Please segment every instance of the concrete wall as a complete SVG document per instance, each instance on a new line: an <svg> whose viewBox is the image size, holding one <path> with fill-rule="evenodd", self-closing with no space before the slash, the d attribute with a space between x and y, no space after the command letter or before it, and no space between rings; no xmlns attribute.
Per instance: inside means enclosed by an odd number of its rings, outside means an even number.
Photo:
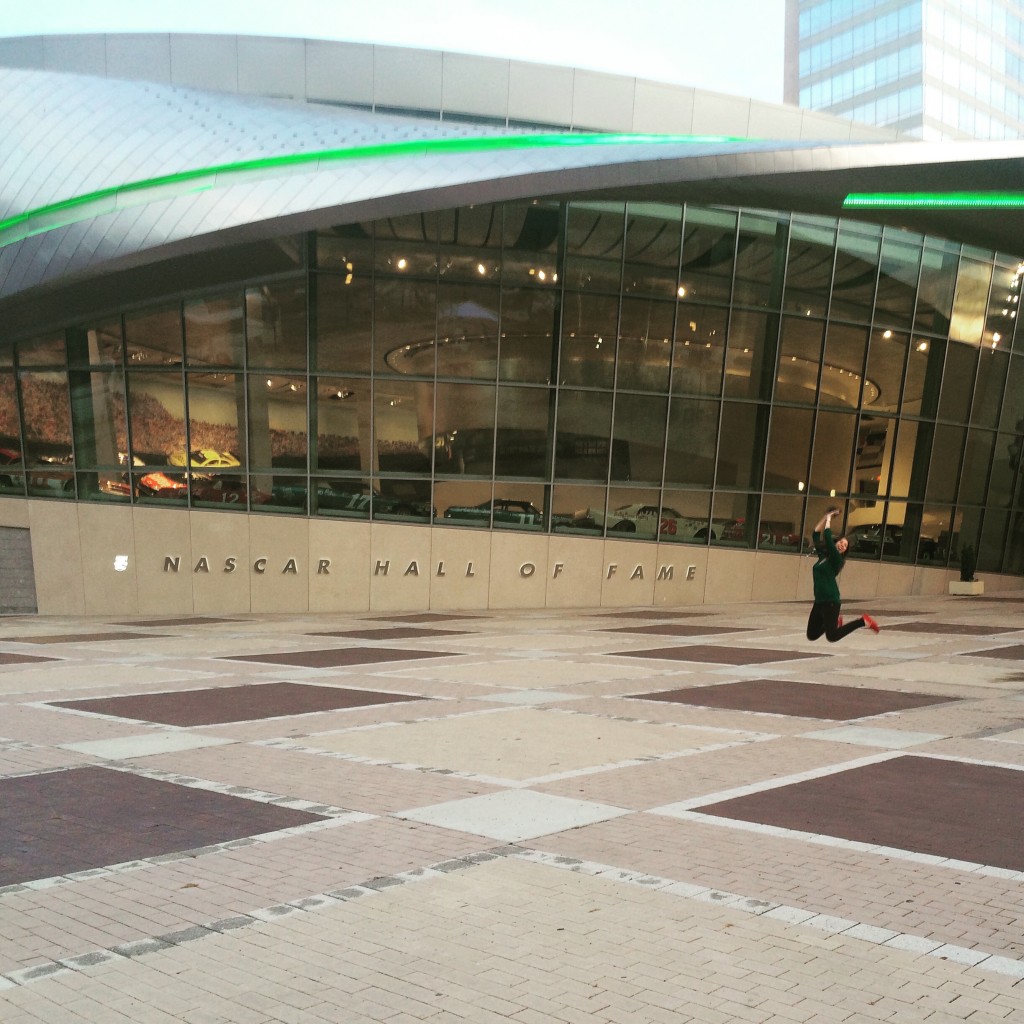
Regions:
<svg viewBox="0 0 1024 1024"><path fill-rule="evenodd" d="M793 554L594 538L265 515L0 498L0 528L29 529L39 614L104 615L272 612L340 612L525 608L654 607L811 600L811 558ZM844 600L871 600L888 596L943 593L956 571L850 560L842 577ZM1020 589L1019 577L983 574L989 592Z"/></svg>
<svg viewBox="0 0 1024 1024"><path fill-rule="evenodd" d="M250 36L187 34L94 34L0 38L0 65L165 83L190 88L292 99L388 108L456 117L464 116L609 131L696 134L723 134L754 138L860 141L896 139L894 132L799 108L625 76L497 58L369 44Z"/></svg>

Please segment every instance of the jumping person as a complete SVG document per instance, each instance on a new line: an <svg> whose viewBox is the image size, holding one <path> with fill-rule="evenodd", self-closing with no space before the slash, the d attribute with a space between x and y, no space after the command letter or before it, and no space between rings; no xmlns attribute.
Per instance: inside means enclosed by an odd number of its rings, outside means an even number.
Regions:
<svg viewBox="0 0 1024 1024"><path fill-rule="evenodd" d="M844 625L840 614L841 600L837 579L845 564L845 554L850 543L845 536L834 540L830 526L832 518L839 514L839 509L834 507L829 509L815 527L813 533L813 543L818 559L813 567L814 603L810 612L806 633L808 640L814 641L824 635L829 642L837 642L852 632L866 626L878 634L880 628L877 622L868 614Z"/></svg>

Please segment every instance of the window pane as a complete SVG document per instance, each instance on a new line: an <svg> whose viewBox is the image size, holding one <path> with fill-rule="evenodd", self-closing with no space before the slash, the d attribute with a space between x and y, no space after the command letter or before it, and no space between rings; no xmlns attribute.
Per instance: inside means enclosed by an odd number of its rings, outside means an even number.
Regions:
<svg viewBox="0 0 1024 1024"><path fill-rule="evenodd" d="M955 289L958 261L958 251L953 248L946 248L937 243L933 244L926 243L922 257L920 282L915 317L915 331L943 336L949 332L952 304Z"/></svg>
<svg viewBox="0 0 1024 1024"><path fill-rule="evenodd" d="M568 210L565 268L567 289L575 291L600 291L616 294L620 292L625 221L625 204L612 202L604 203L570 202Z"/></svg>
<svg viewBox="0 0 1024 1024"><path fill-rule="evenodd" d="M888 493L888 480L891 464L892 444L895 433L895 420L881 417L863 416L858 429L855 468L854 493L865 497L884 496Z"/></svg>
<svg viewBox="0 0 1024 1024"><path fill-rule="evenodd" d="M672 399L670 403L665 473L665 482L669 483L711 487L714 481L715 454L720 406L718 402L695 399Z"/></svg>
<svg viewBox="0 0 1024 1024"><path fill-rule="evenodd" d="M938 413L940 419L963 423L967 421L969 412L979 351L977 346L951 341L947 349Z"/></svg>
<svg viewBox="0 0 1024 1024"><path fill-rule="evenodd" d="M806 219L794 216L791 231L786 276L785 309L806 316L824 317L828 309L835 255L836 222L832 220Z"/></svg>
<svg viewBox="0 0 1024 1024"><path fill-rule="evenodd" d="M245 295L248 345L248 364L250 368L256 367L285 370L305 370L307 366L307 342L306 291L303 282L289 283L274 283L246 289Z"/></svg>
<svg viewBox="0 0 1024 1024"><path fill-rule="evenodd" d="M547 388L499 387L495 453L495 473L500 477L528 477L548 479L550 475L552 444L552 419L554 391ZM474 434L469 441L460 438L464 459L469 463L483 465L489 464L491 457L491 438L489 434L478 436Z"/></svg>
<svg viewBox="0 0 1024 1024"><path fill-rule="evenodd" d="M870 404L875 411L896 411L899 407L900 395L909 341L908 336L887 330L880 333L874 332L871 336L866 375L871 388L870 394L877 390L877 398Z"/></svg>
<svg viewBox="0 0 1024 1024"><path fill-rule="evenodd" d="M907 232L885 229L881 251L875 318L876 322L888 327L906 330L912 325L921 261L921 237Z"/></svg>
<svg viewBox="0 0 1024 1024"><path fill-rule="evenodd" d="M25 433L25 449L27 458L29 494L75 497L74 463L69 402L68 376L65 371L22 372L19 376Z"/></svg>
<svg viewBox="0 0 1024 1024"><path fill-rule="evenodd" d="M991 264L965 259L961 261L956 279L952 313L949 330L950 339L975 346L982 342L986 324L986 315L992 276Z"/></svg>
<svg viewBox="0 0 1024 1024"><path fill-rule="evenodd" d="M145 368L180 365L182 360L182 327L178 307L169 308L140 314L125 315L124 321L126 348L126 362L130 365Z"/></svg>
<svg viewBox="0 0 1024 1024"><path fill-rule="evenodd" d="M431 484L429 479L402 478L382 478L377 481L379 489L373 493L371 511L374 520L428 523L434 516L434 509L431 502Z"/></svg>
<svg viewBox="0 0 1024 1024"><path fill-rule="evenodd" d="M184 389L181 372L158 373L132 372L127 375L128 406L133 456L141 458L146 465L170 465L171 453L184 453L186 444Z"/></svg>
<svg viewBox="0 0 1024 1024"><path fill-rule="evenodd" d="M1010 519L1007 512L986 511L984 518L982 531L977 551L977 567L979 571L998 572L1002 570L1006 551L1005 537Z"/></svg>
<svg viewBox="0 0 1024 1024"><path fill-rule="evenodd" d="M343 371L368 373L371 365L373 290L372 277L368 274L338 276L322 274L316 276L313 285L315 289L315 340L316 366L319 371Z"/></svg>
<svg viewBox="0 0 1024 1024"><path fill-rule="evenodd" d="M318 515L342 518L369 519L373 491L367 479L349 479L329 477L320 477L314 480L314 486L310 496L313 512ZM302 496L296 492L301 501Z"/></svg>
<svg viewBox="0 0 1024 1024"><path fill-rule="evenodd" d="M607 537L651 540L659 539L662 534L669 536L671 531L685 528L686 522L680 519L676 510L669 507L661 509L659 488L636 488L614 487L609 490L608 511L604 519Z"/></svg>
<svg viewBox="0 0 1024 1024"><path fill-rule="evenodd" d="M716 486L734 488L760 488L768 422L768 406L727 402L723 406L721 434L718 452Z"/></svg>
<svg viewBox="0 0 1024 1024"><path fill-rule="evenodd" d="M548 528L544 517L545 489L544 485L496 480L494 486L495 495L492 505L492 524L494 529L509 529L531 531L543 531Z"/></svg>
<svg viewBox="0 0 1024 1024"><path fill-rule="evenodd" d="M862 392L864 405L872 405L879 399L880 387L869 375L866 380L862 379L865 355L868 341L867 329L830 323L826 331L824 363L819 388L819 399L822 406L854 408L860 404Z"/></svg>
<svg viewBox="0 0 1024 1024"><path fill-rule="evenodd" d="M122 371L118 370L93 373L74 370L70 375L71 397L75 438L74 448L78 470L99 468L118 472L104 474L101 478L91 474L79 476L83 497L105 493L126 497L130 490L128 483L128 449Z"/></svg>
<svg viewBox="0 0 1024 1024"><path fill-rule="evenodd" d="M606 505L606 493L603 486L578 486L557 484L553 487L552 504L553 529L566 533L594 535L603 532L603 524Z"/></svg>
<svg viewBox="0 0 1024 1024"><path fill-rule="evenodd" d="M829 315L832 320L841 320L864 324L871 322L878 274L881 229L875 226L844 222L840 223L836 266Z"/></svg>
<svg viewBox="0 0 1024 1024"><path fill-rule="evenodd" d="M249 428L248 432L250 465L254 469L285 468L305 470L307 459L308 417L306 402L306 382L305 377L255 374L249 376ZM229 441L228 423L220 424L219 435ZM237 422L242 424L245 410L239 412ZM193 430L192 443L196 448L196 435ZM245 435L239 430L239 438ZM230 415L225 411L225 419ZM192 409L190 396L190 414Z"/></svg>
<svg viewBox="0 0 1024 1024"><path fill-rule="evenodd" d="M765 468L764 489L797 494L806 479L811 440L814 435L813 411L776 406L772 412Z"/></svg>
<svg viewBox="0 0 1024 1024"><path fill-rule="evenodd" d="M563 300L563 314L561 342L560 382L566 384L593 387L611 387L614 377L618 320L618 298L580 294L566 294Z"/></svg>
<svg viewBox="0 0 1024 1024"><path fill-rule="evenodd" d="M492 463L490 455L493 444L495 413L495 386L440 383L436 387L436 404L433 453L435 471L440 474L459 474L492 475Z"/></svg>
<svg viewBox="0 0 1024 1024"><path fill-rule="evenodd" d="M24 475L20 470L24 464L21 441L15 378L11 372L0 372L0 492L23 493Z"/></svg>
<svg viewBox="0 0 1024 1024"><path fill-rule="evenodd" d="M397 373L433 376L435 372L437 320L437 290L436 283L386 277L378 275L374 284L374 370L379 373Z"/></svg>
<svg viewBox="0 0 1024 1024"><path fill-rule="evenodd" d="M938 425L934 432L934 442L932 447L926 496L929 503L951 504L956 496L957 477L960 469L961 453L963 448L965 432L962 428L942 425ZM974 500L981 501L980 491Z"/></svg>
<svg viewBox="0 0 1024 1024"><path fill-rule="evenodd" d="M1000 405L1010 357L1007 351L985 348L979 353L978 372L971 414L971 422L976 425L994 428L998 424Z"/></svg>
<svg viewBox="0 0 1024 1024"><path fill-rule="evenodd" d="M19 366L23 367L46 366L62 367L66 365L65 339L63 334L55 334L19 342L17 347Z"/></svg>
<svg viewBox="0 0 1024 1024"><path fill-rule="evenodd" d="M547 383L552 380L552 342L556 321L556 291L527 287L503 288L501 294L501 330L498 373L500 380Z"/></svg>
<svg viewBox="0 0 1024 1024"><path fill-rule="evenodd" d="M681 304L678 311L676 340L673 348L672 389L673 394L696 394L719 395L722 389L725 348L727 311L721 308Z"/></svg>
<svg viewBox="0 0 1024 1024"><path fill-rule="evenodd" d="M783 321L781 345L775 385L775 400L813 405L815 400L822 352L824 325L821 321L802 317L785 317Z"/></svg>
<svg viewBox="0 0 1024 1024"><path fill-rule="evenodd" d="M788 496L765 494L762 499L760 514L757 531L757 546L761 549L788 551L800 550L802 546L802 521L804 509L804 500L797 496Z"/></svg>
<svg viewBox="0 0 1024 1024"><path fill-rule="evenodd" d="M770 398L770 389L776 373L777 334L779 326L778 318L766 314L734 310L730 316L726 357L725 380L725 395L736 397Z"/></svg>
<svg viewBox="0 0 1024 1024"><path fill-rule="evenodd" d="M68 361L71 366L123 365L124 349L120 317L116 317L97 325L81 329L73 329L68 332Z"/></svg>
<svg viewBox="0 0 1024 1024"><path fill-rule="evenodd" d="M713 532L710 520L710 490L673 490L664 491L662 505L662 515L669 521L665 530L659 533L659 541L666 542L708 544L709 534Z"/></svg>
<svg viewBox="0 0 1024 1024"><path fill-rule="evenodd" d="M914 496L911 487L918 435L921 425L915 421L903 420L899 425L888 494L892 497L902 497ZM930 438L931 434L929 430L925 437Z"/></svg>
<svg viewBox="0 0 1024 1024"><path fill-rule="evenodd" d="M735 282L733 304L757 307L777 306L780 296L772 297L773 284L786 253L788 226L777 217L767 214L742 211L740 217L737 250Z"/></svg>
<svg viewBox="0 0 1024 1024"><path fill-rule="evenodd" d="M993 271L984 335L982 345L987 348L997 347L1003 350L1009 350L1015 331L1021 288L1021 276L1018 272L1018 263L1008 264L997 263Z"/></svg>
<svg viewBox="0 0 1024 1024"><path fill-rule="evenodd" d="M609 439L611 435L611 394L604 393L563 390L558 399L555 463L555 478L607 481L609 468ZM629 456L617 445L614 450L615 477L620 479L618 466Z"/></svg>
<svg viewBox="0 0 1024 1024"><path fill-rule="evenodd" d="M614 412L613 444L617 452L622 451L624 458L613 460L612 479L660 485L662 478L667 398L621 393L616 398Z"/></svg>
<svg viewBox="0 0 1024 1024"><path fill-rule="evenodd" d="M315 468L368 473L373 468L371 383L366 378L320 377L317 382L315 411L317 428L316 446L313 458Z"/></svg>
<svg viewBox="0 0 1024 1024"><path fill-rule="evenodd" d="M183 310L187 362L190 367L214 366L239 367L243 366L244 334L244 322L241 293L226 296L185 302Z"/></svg>
<svg viewBox="0 0 1024 1024"><path fill-rule="evenodd" d="M968 432L958 497L959 502L965 504L982 504L984 500L989 471L995 452L996 434L993 432L973 429Z"/></svg>
<svg viewBox="0 0 1024 1024"><path fill-rule="evenodd" d="M488 529L491 525L492 509L492 482L464 480L457 481L439 480L435 486L435 500L438 510L438 522L447 525Z"/></svg>
<svg viewBox="0 0 1024 1024"><path fill-rule="evenodd" d="M244 463L246 451L243 436L239 430L240 421L244 425L245 399L242 374L225 374L188 373L187 378L191 458L189 463L196 468L228 468ZM261 409L259 402L262 395L256 395L250 402L250 424L259 423ZM269 450L264 453L260 438L253 436L252 453L269 455ZM172 453L172 461L183 466L185 460L178 460L177 453ZM257 458L255 465L268 466L270 461ZM264 383L262 391L268 391Z"/></svg>
<svg viewBox="0 0 1024 1024"><path fill-rule="evenodd" d="M737 213L731 211L706 209L687 206L685 218L682 266L680 281L688 301L728 303L731 296L736 244Z"/></svg>
<svg viewBox="0 0 1024 1024"><path fill-rule="evenodd" d="M818 415L813 432L813 453L808 490L811 495L839 496L846 493L849 487L851 464L853 459L856 418L853 414L821 411ZM868 484L869 493L873 488ZM877 490L877 480L873 489Z"/></svg>
<svg viewBox="0 0 1024 1024"><path fill-rule="evenodd" d="M377 380L374 389L374 421L376 456L380 473L429 474L431 469L433 422L433 383L389 380Z"/></svg>
<svg viewBox="0 0 1024 1024"><path fill-rule="evenodd" d="M494 380L496 372L498 349L500 292L496 285L490 286L442 282L438 290L438 341L437 372L439 376Z"/></svg>
<svg viewBox="0 0 1024 1024"><path fill-rule="evenodd" d="M622 307L617 378L617 386L624 389L666 392L668 388L672 336L674 327L675 303L625 298Z"/></svg>
<svg viewBox="0 0 1024 1024"><path fill-rule="evenodd" d="M629 203L627 207L627 225L623 293L664 299L676 297L679 284L677 278L679 263L682 216L682 208L676 205L649 203Z"/></svg>

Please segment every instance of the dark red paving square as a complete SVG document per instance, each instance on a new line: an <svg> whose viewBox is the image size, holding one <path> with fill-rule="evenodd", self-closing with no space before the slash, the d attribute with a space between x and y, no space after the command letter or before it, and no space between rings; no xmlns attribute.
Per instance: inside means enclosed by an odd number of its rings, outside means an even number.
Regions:
<svg viewBox="0 0 1024 1024"><path fill-rule="evenodd" d="M639 634L646 634L687 637L702 636L751 631L749 627L706 626L682 624L648 624L648 625L607 628L602 628L601 632Z"/></svg>
<svg viewBox="0 0 1024 1024"><path fill-rule="evenodd" d="M1020 644L1010 646L985 650L979 650L968 652L963 652L960 656L1003 659L1004 660L1024 660L1024 645Z"/></svg>
<svg viewBox="0 0 1024 1024"><path fill-rule="evenodd" d="M845 721L901 710L950 702L956 699L928 694L810 683L775 679L758 679L632 695L636 699L827 720Z"/></svg>
<svg viewBox="0 0 1024 1024"><path fill-rule="evenodd" d="M373 621L417 623L439 622L466 619L480 619L480 616L449 613L422 612L424 613L409 613L375 617Z"/></svg>
<svg viewBox="0 0 1024 1024"><path fill-rule="evenodd" d="M190 626L210 624L233 623L244 621L237 619L201 616L189 616L187 617L156 619L143 621L137 620L125 623L115 623L115 625L138 627L155 627Z"/></svg>
<svg viewBox="0 0 1024 1024"><path fill-rule="evenodd" d="M968 636L985 636L1020 631L1016 628L981 625L974 625L934 622L907 622L885 626L887 630L896 632L919 633L927 633Z"/></svg>
<svg viewBox="0 0 1024 1024"><path fill-rule="evenodd" d="M102 767L88 767L0 780L0 887L133 860L189 850L322 820L324 816L138 776Z"/></svg>
<svg viewBox="0 0 1024 1024"><path fill-rule="evenodd" d="M607 652L609 656L658 659L677 661L704 662L738 665L759 664L781 661L797 660L820 657L818 654L744 647L728 647L708 645L682 645L673 647L634 651Z"/></svg>
<svg viewBox="0 0 1024 1024"><path fill-rule="evenodd" d="M56 658L41 656L37 656L7 652L0 652L0 665L8 665L50 662L62 660Z"/></svg>
<svg viewBox="0 0 1024 1024"><path fill-rule="evenodd" d="M425 629L412 627L392 626L390 627L357 629L317 632L305 634L311 636L323 636L370 640L417 639L430 639L440 637L470 635L465 630L431 629Z"/></svg>
<svg viewBox="0 0 1024 1024"><path fill-rule="evenodd" d="M453 652L438 652L391 648L348 647L284 653L225 657L219 660L239 661L314 668L330 668L384 662L461 656Z"/></svg>
<svg viewBox="0 0 1024 1024"><path fill-rule="evenodd" d="M280 682L57 702L52 706L141 721L187 727L254 720L366 706L428 699L419 696L351 688Z"/></svg>
<svg viewBox="0 0 1024 1024"><path fill-rule="evenodd" d="M113 641L145 639L150 640L160 638L152 634L129 632L110 632L106 633L72 634L58 635L14 637L4 638L9 642L33 644L85 643L90 642Z"/></svg>
<svg viewBox="0 0 1024 1024"><path fill-rule="evenodd" d="M905 755L877 763L697 808L701 813L933 855L1020 871L1024 869L1024 845L1021 841L1021 823L1024 819L1024 770Z"/></svg>

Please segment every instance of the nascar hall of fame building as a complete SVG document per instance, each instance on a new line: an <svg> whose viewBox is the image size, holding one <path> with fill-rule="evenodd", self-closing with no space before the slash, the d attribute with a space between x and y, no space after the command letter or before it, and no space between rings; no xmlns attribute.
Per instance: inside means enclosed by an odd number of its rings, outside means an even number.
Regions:
<svg viewBox="0 0 1024 1024"><path fill-rule="evenodd" d="M945 592L968 547L991 590L1019 588L1024 561L1020 460L1024 425L1024 337L1016 317L1024 267L1023 142L920 143L809 111L569 68L389 47L243 36L88 35L0 39L0 534L8 607L80 615L686 605L809 598L809 532L828 505L841 505L852 551L843 582L846 597Z"/></svg>

